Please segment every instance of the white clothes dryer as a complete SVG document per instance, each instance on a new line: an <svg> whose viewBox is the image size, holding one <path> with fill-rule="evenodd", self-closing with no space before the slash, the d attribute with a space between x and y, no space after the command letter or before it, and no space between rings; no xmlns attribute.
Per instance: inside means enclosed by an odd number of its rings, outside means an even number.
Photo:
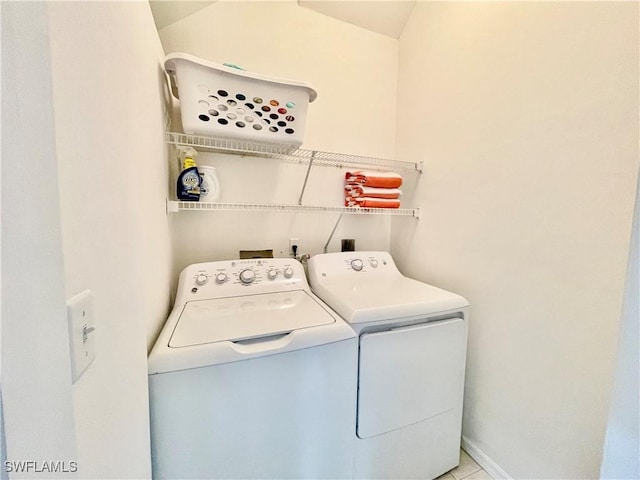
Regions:
<svg viewBox="0 0 640 480"><path fill-rule="evenodd" d="M459 464L469 304L463 297L406 277L400 273L388 252L344 252L317 255L309 259L308 272L312 290L350 324L359 336L359 356L357 390L357 417L352 429L355 445L354 478L410 478L433 479Z"/></svg>
<svg viewBox="0 0 640 480"><path fill-rule="evenodd" d="M352 329L311 293L301 263L290 259L258 259L202 263L189 266L180 275L175 304L148 358L153 478L348 478L352 473L353 445L351 426L355 420L357 353L357 339Z"/></svg>

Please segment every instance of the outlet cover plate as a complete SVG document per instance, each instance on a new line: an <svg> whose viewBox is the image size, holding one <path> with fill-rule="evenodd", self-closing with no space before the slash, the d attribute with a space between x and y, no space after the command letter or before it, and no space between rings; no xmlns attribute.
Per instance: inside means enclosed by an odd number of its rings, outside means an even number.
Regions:
<svg viewBox="0 0 640 480"><path fill-rule="evenodd" d="M289 238L289 254L292 255L294 254L293 250L293 246L296 245L296 255L300 254L300 243L299 238L293 237L294 238Z"/></svg>
<svg viewBox="0 0 640 480"><path fill-rule="evenodd" d="M67 309L69 333L70 352L71 358L72 381L74 384L95 358L95 327L93 315L93 293L89 290L85 290L67 301Z"/></svg>

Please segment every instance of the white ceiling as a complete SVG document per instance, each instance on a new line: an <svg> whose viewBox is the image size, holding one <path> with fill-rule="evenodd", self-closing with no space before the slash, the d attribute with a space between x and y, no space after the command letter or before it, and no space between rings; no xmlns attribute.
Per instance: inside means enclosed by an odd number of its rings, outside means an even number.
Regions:
<svg viewBox="0 0 640 480"><path fill-rule="evenodd" d="M202 1L162 0L149 0L150 6L153 14L157 29L159 30L214 3L216 1Z"/></svg>
<svg viewBox="0 0 640 480"><path fill-rule="evenodd" d="M342 21L394 38L399 38L415 4L415 0L297 0L299 6L310 9ZM160 29L196 12L210 5L216 1L149 0L157 28Z"/></svg>
<svg viewBox="0 0 640 480"><path fill-rule="evenodd" d="M308 8L342 21L385 35L395 38L399 38L415 4L415 0L379 0L375 1L357 0L298 0L298 4L302 7Z"/></svg>

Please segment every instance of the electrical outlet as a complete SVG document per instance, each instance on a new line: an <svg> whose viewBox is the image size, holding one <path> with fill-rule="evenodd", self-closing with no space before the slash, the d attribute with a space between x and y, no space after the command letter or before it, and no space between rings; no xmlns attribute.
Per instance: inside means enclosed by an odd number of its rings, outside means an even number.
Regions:
<svg viewBox="0 0 640 480"><path fill-rule="evenodd" d="M289 241L289 254L293 256L300 254L300 245L299 238L290 238ZM294 251L293 247L296 246L296 250L294 253Z"/></svg>

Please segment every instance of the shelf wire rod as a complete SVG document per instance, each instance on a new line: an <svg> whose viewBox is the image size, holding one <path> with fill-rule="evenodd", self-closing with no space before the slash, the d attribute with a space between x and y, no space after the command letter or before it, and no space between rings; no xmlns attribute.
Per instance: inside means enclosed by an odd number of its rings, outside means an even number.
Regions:
<svg viewBox="0 0 640 480"><path fill-rule="evenodd" d="M301 192L299 197L298 204L298 205L302 205L302 201L306 188L311 169L316 155L316 151L313 151L310 158L305 177Z"/></svg>
<svg viewBox="0 0 640 480"><path fill-rule="evenodd" d="M340 214L331 232L327 241L324 246L323 250L323 254L328 252L328 246L332 239L338 226L340 223L344 213L340 213Z"/></svg>

